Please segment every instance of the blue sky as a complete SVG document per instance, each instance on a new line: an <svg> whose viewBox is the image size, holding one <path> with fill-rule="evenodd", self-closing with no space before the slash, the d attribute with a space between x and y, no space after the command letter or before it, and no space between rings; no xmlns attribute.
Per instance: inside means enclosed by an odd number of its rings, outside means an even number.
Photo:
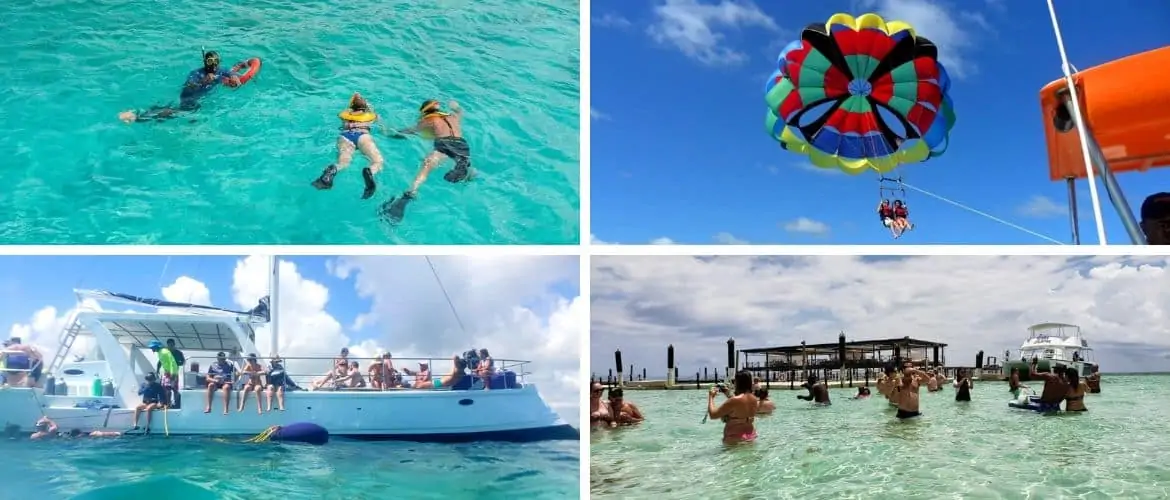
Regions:
<svg viewBox="0 0 1170 500"><path fill-rule="evenodd" d="M204 283L210 291L213 305L230 309L245 309L232 301L233 271L240 257L224 256L0 256L0 324L27 323L33 313L47 306L55 306L59 314L77 305L71 290L78 288L105 290L153 298L162 298L161 288L170 285L180 276L187 276ZM358 314L369 310L370 302L358 297L352 285L339 286L350 280L340 280L327 272L325 261L332 257L313 256L281 258L295 262L302 277L325 284L330 290L330 300L326 309L344 325L351 324Z"/></svg>
<svg viewBox="0 0 1170 500"><path fill-rule="evenodd" d="M718 242L839 244L881 244L893 241L872 213L879 195L876 175L849 176L810 168L802 155L784 151L764 130L763 88L780 49L810 23L822 22L834 13L894 12L902 15L885 17L927 20L914 24L921 34L936 42L954 80L951 92L958 118L945 156L900 170L906 183L1061 241L1070 242L1065 183L1049 181L1038 90L1060 76L1061 63L1044 2L900 0L792 2L689 0L642 2L595 0L592 5L591 105L593 109L591 148L592 234L604 242L643 243L661 238L695 244ZM1107 2L1063 2L1057 6L1070 62L1082 69L1169 43L1170 10L1161 2L1120 0ZM905 244L987 243L992 244L1045 244L1044 240L911 190L907 198L917 230L897 242ZM1170 170L1118 176L1131 204L1137 205L1150 193L1170 189ZM1087 184L1080 182L1081 241L1097 242ZM1110 243L1129 242L1102 188L1104 219ZM695 8L719 4L722 9Z"/></svg>

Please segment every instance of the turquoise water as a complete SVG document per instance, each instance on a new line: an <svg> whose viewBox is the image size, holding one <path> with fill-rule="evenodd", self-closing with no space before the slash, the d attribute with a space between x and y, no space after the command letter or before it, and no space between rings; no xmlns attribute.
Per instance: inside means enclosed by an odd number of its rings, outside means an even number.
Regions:
<svg viewBox="0 0 1170 500"><path fill-rule="evenodd" d="M466 498L507 499L562 499L579 497L579 442L565 441L522 444L492 443L449 445L392 442L372 443L335 440L324 446L261 444L213 441L208 438L138 438L65 440L56 442L0 441L0 498L15 498L99 500L131 500L153 498L181 500L307 498L324 500L390 498L429 499Z"/></svg>
<svg viewBox="0 0 1170 500"><path fill-rule="evenodd" d="M558 0L459 0L363 2L359 3L285 0L160 2L152 0L26 0L0 3L0 148L5 158L0 174L0 242L28 244L575 244L579 242L579 15L577 2ZM458 100L466 110L465 130L479 177L474 183L453 186L442 179L450 161L434 172L400 226L392 227L377 218L378 205L408 186L430 145L419 140L376 139L386 162L374 199L362 201L361 155L328 192L318 192L308 184L335 158L338 115L353 91L361 91L392 127L410 125L423 99ZM202 102L204 107L188 119L126 125L116 119L119 112L174 101L187 72L201 65L200 46L219 51L226 65L258 55L265 63L258 77L237 91L221 88Z"/></svg>
<svg viewBox="0 0 1170 500"><path fill-rule="evenodd" d="M1046 416L1007 408L1006 382L976 382L971 403L955 403L953 389L921 394L923 419L899 423L878 395L868 400L850 400L856 389L831 389L832 406L820 408L794 398L800 391L772 390L778 412L756 420L760 437L755 444L726 448L721 443L722 423L700 423L706 407L706 391L627 391L627 400L639 405L649 420L639 427L591 432L591 498L752 499L1161 499L1170 497L1170 434L1166 433L1165 415L1170 406L1170 376L1103 376L1102 393L1086 397L1087 413Z"/></svg>

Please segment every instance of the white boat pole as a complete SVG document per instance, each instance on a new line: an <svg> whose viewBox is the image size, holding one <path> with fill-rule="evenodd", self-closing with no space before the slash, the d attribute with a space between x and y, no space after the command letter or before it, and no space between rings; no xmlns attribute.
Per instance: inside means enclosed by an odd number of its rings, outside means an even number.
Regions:
<svg viewBox="0 0 1170 500"><path fill-rule="evenodd" d="M1099 245L1107 245L1107 241L1104 228L1101 206L1096 184L1092 160L1089 148L1089 139L1084 118L1080 106L1078 92L1072 74L1073 69L1069 62L1056 14L1053 0L1046 0L1056 41L1062 61L1062 69L1071 98L1071 104L1080 142L1083 159L1086 170L1086 178L1090 191L1090 196L1094 214L1098 240Z"/></svg>
<svg viewBox="0 0 1170 500"><path fill-rule="evenodd" d="M274 358L278 356L279 350L279 321L278 306L279 284L279 261L277 256L274 255L269 257L270 270L269 297L269 302L270 350L270 358Z"/></svg>

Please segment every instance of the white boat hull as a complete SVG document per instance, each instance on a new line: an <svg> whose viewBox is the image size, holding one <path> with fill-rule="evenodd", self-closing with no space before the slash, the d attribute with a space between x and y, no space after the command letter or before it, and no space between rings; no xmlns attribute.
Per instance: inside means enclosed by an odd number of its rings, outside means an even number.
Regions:
<svg viewBox="0 0 1170 500"><path fill-rule="evenodd" d="M424 441L465 441L488 440L527 441L579 439L579 432L558 416L542 399L534 386L528 385L518 389L455 391L294 391L286 394L286 411L274 410L257 414L255 394L250 395L243 412L236 412L238 392L234 394L229 415L223 415L222 393L214 394L211 413L204 413L205 391L182 390L182 409L153 413L152 432L176 435L254 435L273 425L286 425L298 422L312 422L325 428L334 436L364 439L394 439ZM132 426L132 408L109 408L117 403L116 399L78 396L45 396L41 389L7 388L0 391L0 419L27 429L43 415L57 422L61 430L123 430ZM146 426L144 414L139 425Z"/></svg>

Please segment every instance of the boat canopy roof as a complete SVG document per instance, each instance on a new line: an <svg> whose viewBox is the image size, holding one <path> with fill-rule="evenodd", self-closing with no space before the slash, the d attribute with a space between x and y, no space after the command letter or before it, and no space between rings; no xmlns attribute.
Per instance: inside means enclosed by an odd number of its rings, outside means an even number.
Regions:
<svg viewBox="0 0 1170 500"><path fill-rule="evenodd" d="M1062 323L1056 323L1050 322L1048 323L1041 323L1033 325L1028 328L1031 331L1035 331L1055 329L1070 328L1079 330L1081 328L1077 325Z"/></svg>
<svg viewBox="0 0 1170 500"><path fill-rule="evenodd" d="M83 311L78 313L76 320L80 331L93 334L86 326L89 320L94 320L121 344L144 349L152 339L165 343L169 339L174 339L177 347L181 349L203 351L242 351L241 339L237 331L254 343L256 327L270 321L269 296L261 298L258 305L250 311L238 311L210 306L139 297L126 294L92 290L75 290L79 298L89 298L102 302L111 302L156 308L157 312L123 312Z"/></svg>

